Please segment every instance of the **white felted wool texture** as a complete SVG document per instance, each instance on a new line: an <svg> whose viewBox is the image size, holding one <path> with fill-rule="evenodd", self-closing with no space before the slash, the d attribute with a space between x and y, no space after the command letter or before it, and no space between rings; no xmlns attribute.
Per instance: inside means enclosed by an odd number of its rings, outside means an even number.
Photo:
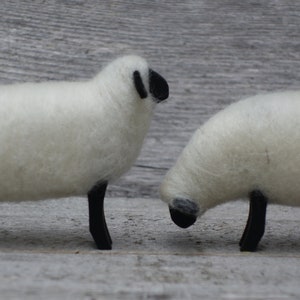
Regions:
<svg viewBox="0 0 300 300"><path fill-rule="evenodd" d="M265 194L270 203L274 203L299 206L300 200L300 92L283 92L256 96L235 103L215 115L205 124L196 131L192 138L179 157L175 165L167 174L161 186L161 198L170 205L175 198L188 199L198 204L200 216L207 209L228 201L246 197L251 190L258 189Z"/></svg>
<svg viewBox="0 0 300 300"><path fill-rule="evenodd" d="M154 103L150 97L142 100L134 87L133 74L135 70L139 71L147 90L149 90L149 69L145 60L136 56L127 56L118 59L109 64L94 78L85 82L63 82L31 83L0 86L0 146L0 201L7 201L29 200L81 195L86 194L91 187L98 181L103 180L112 181L128 170L138 155L151 120Z"/></svg>

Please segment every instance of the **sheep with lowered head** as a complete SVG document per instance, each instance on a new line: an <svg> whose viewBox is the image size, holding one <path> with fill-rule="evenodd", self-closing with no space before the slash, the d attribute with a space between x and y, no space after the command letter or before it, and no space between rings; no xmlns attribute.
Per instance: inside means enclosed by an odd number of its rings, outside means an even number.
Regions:
<svg viewBox="0 0 300 300"><path fill-rule="evenodd" d="M90 230L98 249L111 249L111 240L104 216L103 203L107 185L119 177L130 168L140 151L145 135L148 130L155 105L168 97L168 85L165 79L150 68L143 58L136 56L126 56L117 59L109 64L93 79L82 82L59 82L29 83L0 86L0 146L0 201L18 201L88 195Z"/></svg>
<svg viewBox="0 0 300 300"><path fill-rule="evenodd" d="M193 224L197 218L207 210L217 205L228 201L242 198L248 195L250 199L250 209L247 223L240 242L240 251L255 251L260 240L264 234L267 203L271 203L294 206L300 206L300 91L289 91L256 96L235 103L215 115L197 130L175 164L167 174L161 186L161 198L168 203L172 220L179 226L185 228Z"/></svg>

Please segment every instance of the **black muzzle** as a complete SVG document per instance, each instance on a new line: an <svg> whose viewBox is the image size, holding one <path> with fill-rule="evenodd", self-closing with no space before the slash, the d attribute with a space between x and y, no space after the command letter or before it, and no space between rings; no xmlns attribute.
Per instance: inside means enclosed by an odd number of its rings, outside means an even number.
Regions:
<svg viewBox="0 0 300 300"><path fill-rule="evenodd" d="M158 103L168 98L169 94L169 87L167 81L159 74L151 69L149 71L149 80L150 92L154 98Z"/></svg>
<svg viewBox="0 0 300 300"><path fill-rule="evenodd" d="M175 199L172 204L173 205L169 205L169 208L172 221L178 226L182 228L187 228L192 225L194 224L197 219L198 213L199 210L197 205L193 202L189 200L185 199Z"/></svg>

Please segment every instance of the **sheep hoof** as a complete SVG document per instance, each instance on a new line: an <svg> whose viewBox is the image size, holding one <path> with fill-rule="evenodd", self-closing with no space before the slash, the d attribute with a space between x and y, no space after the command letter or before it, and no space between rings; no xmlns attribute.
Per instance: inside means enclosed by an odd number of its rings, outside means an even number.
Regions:
<svg viewBox="0 0 300 300"><path fill-rule="evenodd" d="M192 225L194 224L197 219L198 207L195 203L189 200L185 199L175 199L172 204L173 205L169 205L169 208L172 221L178 226L182 228L187 228Z"/></svg>
<svg viewBox="0 0 300 300"><path fill-rule="evenodd" d="M266 210L267 206L267 199L260 190L253 190L249 195L250 201L250 205L249 214L246 226L243 234L239 244L240 246L240 251L247 251L252 252L256 251L258 245L264 233L265 229Z"/></svg>
<svg viewBox="0 0 300 300"><path fill-rule="evenodd" d="M88 193L89 213L89 224L90 232L95 242L98 249L103 250L112 250L112 240L109 233L106 223L104 212L104 199L107 186L108 182L104 182L96 184Z"/></svg>

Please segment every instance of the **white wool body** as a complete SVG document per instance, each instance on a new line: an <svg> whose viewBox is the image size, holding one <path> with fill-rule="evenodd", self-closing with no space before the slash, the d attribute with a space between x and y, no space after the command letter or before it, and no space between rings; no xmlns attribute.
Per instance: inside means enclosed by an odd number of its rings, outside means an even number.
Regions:
<svg viewBox="0 0 300 300"><path fill-rule="evenodd" d="M146 99L141 99L134 86L132 74L135 70L139 71L148 90L149 68L145 60L136 56L127 56L116 60L107 66L94 79L83 82L64 82L30 83L0 86L0 201L13 201L55 198L69 196L84 195L97 182L102 180L113 181L129 169L139 154L145 135L149 127L154 105L149 92Z"/></svg>
<svg viewBox="0 0 300 300"><path fill-rule="evenodd" d="M227 201L239 199L245 197L253 190L261 190L266 196L269 202L294 206L300 206L300 91L284 92L256 96L234 103L215 115L196 131L191 140L185 148L175 164L168 172L161 186L161 198L171 206L174 199L187 199L196 203L199 208L198 214L200 215L208 209Z"/></svg>

